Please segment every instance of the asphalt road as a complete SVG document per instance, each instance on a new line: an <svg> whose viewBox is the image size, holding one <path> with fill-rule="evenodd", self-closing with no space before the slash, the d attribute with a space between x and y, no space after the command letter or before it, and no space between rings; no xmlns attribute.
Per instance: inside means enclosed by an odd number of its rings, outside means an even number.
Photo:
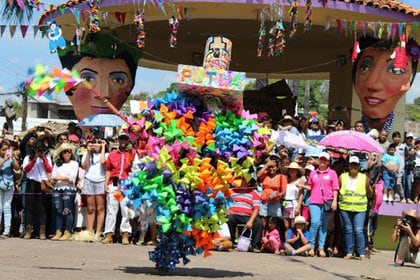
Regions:
<svg viewBox="0 0 420 280"><path fill-rule="evenodd" d="M92 243L43 241L39 240L25 240L14 238L0 241L0 279L74 279L155 279L162 277L173 279L204 279L208 278L241 279L364 279L417 279L420 269L413 266L395 267L392 262L393 251L383 251L372 256L370 260L347 260L336 258L300 257L278 256L271 254L263 254L236 252L213 252L212 256L205 258L201 256L191 256L191 262L185 266L179 264L175 270L166 274L161 274L155 271L154 264L148 258L148 253L153 247L130 245L124 246L120 244L105 245Z"/></svg>

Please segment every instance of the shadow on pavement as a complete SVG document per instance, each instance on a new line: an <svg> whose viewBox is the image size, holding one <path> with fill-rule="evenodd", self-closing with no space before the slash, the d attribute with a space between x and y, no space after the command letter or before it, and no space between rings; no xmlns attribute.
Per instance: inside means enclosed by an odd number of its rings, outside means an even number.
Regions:
<svg viewBox="0 0 420 280"><path fill-rule="evenodd" d="M47 270L82 270L81 268L67 267L61 267L45 266L38 266L38 269Z"/></svg>
<svg viewBox="0 0 420 280"><path fill-rule="evenodd" d="M170 271L166 273L159 271L152 267L122 267L115 270L120 270L126 273L136 274L155 275L166 276L164 275L173 276L198 277L215 278L225 278L242 277L249 276L253 277L256 274L251 273L236 271L220 270L209 268L189 268L177 267L174 271Z"/></svg>
<svg viewBox="0 0 420 280"><path fill-rule="evenodd" d="M292 257L288 259L290 260L288 261L293 262L302 263L302 265L307 265L311 267L313 269L317 270L321 272L327 273L332 275L338 279L355 280L360 279L360 277L356 277L352 275L347 275L345 274L332 272L318 266L304 262L304 258L300 259L294 258Z"/></svg>

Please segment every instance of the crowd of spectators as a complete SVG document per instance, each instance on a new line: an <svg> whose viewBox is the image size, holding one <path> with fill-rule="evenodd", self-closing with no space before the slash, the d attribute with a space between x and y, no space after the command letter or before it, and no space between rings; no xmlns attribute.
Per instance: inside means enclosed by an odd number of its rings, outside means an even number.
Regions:
<svg viewBox="0 0 420 280"><path fill-rule="evenodd" d="M359 120L352 128L347 121L335 120L324 126L317 113L311 113L308 117L297 119L286 114L281 121L274 123L268 115L261 118L261 125L271 129L273 139L278 131L285 131L302 138L318 140L332 131L350 129L365 133L376 139L386 152L382 154L336 150L325 150L314 154L302 149L277 145L267 153L256 156L253 177L250 182L242 181L231 197L227 224L222 226L221 235L215 242L219 250L228 250L236 246L237 239L249 228L252 240L249 250L255 252L270 252L281 255L330 256L340 256L349 259L366 259L375 251L374 242L378 211L382 203L420 203L420 139L409 133L393 132L390 139L387 131L365 131L363 123ZM114 192L119 189L119 183L137 169L142 157L137 152L136 143L130 142L127 135L122 134L115 138L102 138L100 129L94 128L87 132L70 123L66 132L57 134L45 127L33 127L22 136L8 136L0 139L0 217L2 217L1 238L20 237L24 239L37 238L43 240L62 241L77 240L110 244L118 241L125 245L138 243L154 245L158 242L157 228L152 211L148 208L144 217L137 218L135 212L115 197ZM410 217L419 222L418 213L411 213ZM418 237L416 229L413 235Z"/></svg>

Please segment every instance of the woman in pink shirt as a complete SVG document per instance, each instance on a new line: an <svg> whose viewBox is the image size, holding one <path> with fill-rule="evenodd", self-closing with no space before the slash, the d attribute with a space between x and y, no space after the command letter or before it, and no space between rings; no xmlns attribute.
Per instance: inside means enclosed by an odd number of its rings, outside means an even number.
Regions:
<svg viewBox="0 0 420 280"><path fill-rule="evenodd" d="M310 233L310 244L312 249L308 252L310 257L315 255L314 251L316 238L319 230L318 251L320 257L325 257L326 255L324 248L327 233L328 221L332 211L337 210L337 198L339 187L338 178L336 172L329 168L330 160L330 155L326 152L322 152L319 157L319 167L310 173L307 184L311 190L310 203L310 214L311 218ZM331 201L331 211L326 211L324 207L324 201Z"/></svg>

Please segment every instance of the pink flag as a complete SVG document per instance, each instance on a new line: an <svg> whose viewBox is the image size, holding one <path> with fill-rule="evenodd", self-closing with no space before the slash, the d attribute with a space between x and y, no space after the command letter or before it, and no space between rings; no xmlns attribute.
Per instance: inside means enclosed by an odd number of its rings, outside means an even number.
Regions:
<svg viewBox="0 0 420 280"><path fill-rule="evenodd" d="M24 0L16 0L17 4L21 9L23 12L25 9L25 7Z"/></svg>

